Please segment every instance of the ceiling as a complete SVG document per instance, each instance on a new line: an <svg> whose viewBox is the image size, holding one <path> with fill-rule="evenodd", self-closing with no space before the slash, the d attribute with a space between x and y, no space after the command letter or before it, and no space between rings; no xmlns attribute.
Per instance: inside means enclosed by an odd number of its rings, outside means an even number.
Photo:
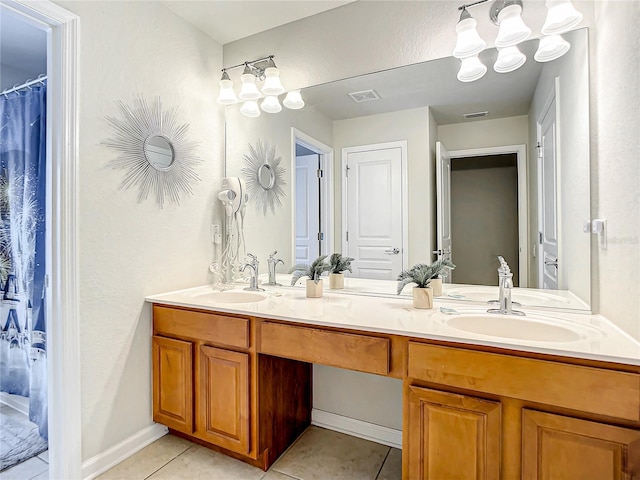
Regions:
<svg viewBox="0 0 640 480"><path fill-rule="evenodd" d="M46 73L46 52L47 48L45 32L27 23L17 14L0 4L0 60L2 67L0 71L0 90L10 87L15 83L23 83L28 79L34 79L40 74Z"/></svg>
<svg viewBox="0 0 640 480"><path fill-rule="evenodd" d="M268 0L262 1L217 0L201 1L161 0L163 4L176 14L199 29L222 45L307 17L350 3L355 0L337 0L273 1Z"/></svg>
<svg viewBox="0 0 640 480"><path fill-rule="evenodd" d="M477 120L501 118L527 114L542 67L540 63L533 61L537 40L531 40L519 45L521 51L527 56L528 60L521 68L508 74L498 74L491 68L497 57L497 49L487 49L479 56L488 69L487 74L478 81L467 83L457 81L456 76L461 61L451 57L420 63L306 88L302 92L306 105L314 107L333 120L337 120L429 106L437 123L441 125L472 121L462 117L463 113L489 111L488 115ZM362 91L374 89L381 99L357 104L348 97L348 93Z"/></svg>

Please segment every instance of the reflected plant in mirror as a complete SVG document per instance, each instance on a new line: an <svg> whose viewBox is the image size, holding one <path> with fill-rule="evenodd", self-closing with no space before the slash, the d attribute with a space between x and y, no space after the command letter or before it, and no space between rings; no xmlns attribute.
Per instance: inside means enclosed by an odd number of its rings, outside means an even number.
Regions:
<svg viewBox="0 0 640 480"><path fill-rule="evenodd" d="M162 209L167 200L179 206L181 194L192 194L191 182L201 180L193 167L202 160L195 155L194 151L198 144L187 139L186 135L189 125L178 123L178 107L163 111L160 98L156 97L150 106L143 96L139 96L131 107L120 101L116 103L124 119L108 116L106 120L114 130L114 136L102 143L108 147L115 149L120 154L109 163L114 168L126 171L120 188L128 189L134 187L139 187L138 202L146 200L151 192Z"/></svg>
<svg viewBox="0 0 640 480"><path fill-rule="evenodd" d="M329 263L330 267L329 272L330 289L344 289L344 271L352 272L351 262L355 259L350 257L345 257L340 253L335 253L330 256Z"/></svg>
<svg viewBox="0 0 640 480"><path fill-rule="evenodd" d="M275 214L276 207L280 207L282 203L281 197L286 196L283 187L286 183L284 179L285 169L280 164L282 160L282 156L276 156L276 145L269 146L266 142L258 140L255 147L250 144L248 145L249 153L244 155L245 167L241 170L245 177L250 199L253 201L257 209L262 211L265 216L269 208Z"/></svg>

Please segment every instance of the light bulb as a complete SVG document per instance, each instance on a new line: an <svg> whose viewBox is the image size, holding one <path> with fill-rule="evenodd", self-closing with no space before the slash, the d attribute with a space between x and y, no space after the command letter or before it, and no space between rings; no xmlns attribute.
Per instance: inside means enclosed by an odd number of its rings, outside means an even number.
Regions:
<svg viewBox="0 0 640 480"><path fill-rule="evenodd" d="M496 47L503 48L517 44L527 39L531 33L531 29L527 27L521 17L522 7L516 4L512 4L503 8L498 15L499 31L495 43Z"/></svg>
<svg viewBox="0 0 640 480"><path fill-rule="evenodd" d="M561 34L577 26L582 21L583 15L575 8L570 0L546 0L546 5L548 9L547 17L541 31L542 35Z"/></svg>
<svg viewBox="0 0 640 480"><path fill-rule="evenodd" d="M534 56L534 59L539 62L548 62L559 58L569 51L570 47L570 43L565 40L559 35L551 35L541 37L538 48Z"/></svg>
<svg viewBox="0 0 640 480"><path fill-rule="evenodd" d="M282 110L282 106L280 104L277 96L267 96L262 102L260 108L264 111L268 113L278 113Z"/></svg>
<svg viewBox="0 0 640 480"><path fill-rule="evenodd" d="M261 95L257 88L255 84L255 75L251 71L248 65L247 65L241 77L242 86L238 97L242 100L253 100L257 99L261 97Z"/></svg>
<svg viewBox="0 0 640 480"><path fill-rule="evenodd" d="M477 80L481 78L485 75L487 71L487 67L481 62L477 56L472 57L468 57L463 59L461 63L461 67L458 73L457 77L459 81L464 82L471 82Z"/></svg>
<svg viewBox="0 0 640 480"><path fill-rule="evenodd" d="M479 35L476 28L477 22L467 11L466 9L463 9L460 20L456 26L456 31L458 34L456 45L452 55L457 58L464 58L477 55L486 47L486 43Z"/></svg>
<svg viewBox="0 0 640 480"><path fill-rule="evenodd" d="M243 105L240 110L242 114L248 117L254 118L260 116L260 110L256 101L250 100L251 101L246 101Z"/></svg>
<svg viewBox="0 0 640 480"><path fill-rule="evenodd" d="M289 92L288 92L283 102L284 106L290 109L302 109L305 105L299 90L294 90Z"/></svg>
<svg viewBox="0 0 640 480"><path fill-rule="evenodd" d="M517 46L511 46L503 49L499 49L498 57L493 68L498 73L509 73L521 67L526 61L526 56L519 50Z"/></svg>
<svg viewBox="0 0 640 480"><path fill-rule="evenodd" d="M282 84L279 77L280 73L277 67L273 66L266 69L264 73L266 78L264 84L262 88L262 92L266 95L278 95L284 93L285 89Z"/></svg>
<svg viewBox="0 0 640 480"><path fill-rule="evenodd" d="M220 90L217 102L224 105L228 105L232 104L237 103L238 100L233 89L233 83L230 79L226 71L224 71L221 79L219 82Z"/></svg>

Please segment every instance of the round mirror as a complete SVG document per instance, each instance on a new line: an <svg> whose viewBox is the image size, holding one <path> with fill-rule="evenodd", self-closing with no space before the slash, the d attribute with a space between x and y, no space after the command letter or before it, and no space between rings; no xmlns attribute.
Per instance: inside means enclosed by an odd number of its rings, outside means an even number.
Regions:
<svg viewBox="0 0 640 480"><path fill-rule="evenodd" d="M145 139L144 146L144 155L151 166L156 169L165 171L170 169L175 160L175 153L172 145L168 138L160 134L152 134Z"/></svg>
<svg viewBox="0 0 640 480"><path fill-rule="evenodd" d="M265 190L269 190L274 186L275 182L275 173L271 165L266 163L261 165L258 169L257 173L258 181L259 185Z"/></svg>

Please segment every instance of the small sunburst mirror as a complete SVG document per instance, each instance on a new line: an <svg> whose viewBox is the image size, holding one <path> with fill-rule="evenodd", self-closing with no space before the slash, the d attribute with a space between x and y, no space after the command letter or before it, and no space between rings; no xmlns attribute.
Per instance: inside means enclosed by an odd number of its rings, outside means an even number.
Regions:
<svg viewBox="0 0 640 480"><path fill-rule="evenodd" d="M150 106L143 97L139 97L131 108L122 102L116 102L124 118L105 117L115 131L115 135L103 142L107 146L119 151L119 156L109 163L113 168L125 170L125 176L121 184L122 188L128 189L135 186L139 187L138 202L144 201L152 191L157 201L162 209L166 200L176 204L180 204L180 196L184 193L192 194L191 183L200 180L193 166L201 161L194 153L197 143L188 140L186 136L188 124L179 124L177 107L164 111L159 97L155 98Z"/></svg>
<svg viewBox="0 0 640 480"><path fill-rule="evenodd" d="M284 179L285 172L285 168L280 165L282 158L281 156L276 156L276 149L275 145L270 146L258 139L256 146L248 145L249 153L244 155L245 163L245 167L241 169L245 176L247 188L250 200L255 204L257 209L261 209L265 216L269 208L274 214L276 207L282 206L281 197L286 196L283 187L286 183Z"/></svg>

